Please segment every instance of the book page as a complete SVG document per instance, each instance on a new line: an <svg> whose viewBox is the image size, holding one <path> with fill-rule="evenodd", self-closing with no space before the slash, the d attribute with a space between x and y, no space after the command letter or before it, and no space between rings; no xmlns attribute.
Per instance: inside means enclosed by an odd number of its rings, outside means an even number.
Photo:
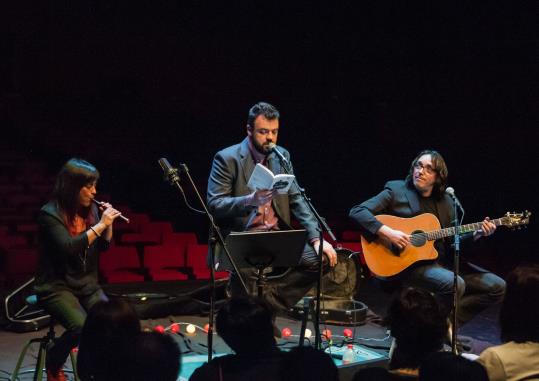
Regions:
<svg viewBox="0 0 539 381"><path fill-rule="evenodd" d="M274 180L274 176L272 172L267 168L261 164L257 164L248 182L247 186L254 191L264 189L271 189Z"/></svg>
<svg viewBox="0 0 539 381"><path fill-rule="evenodd" d="M274 177L273 185L272 183L272 189L276 189L279 194L286 194L290 188L293 182L295 177L294 175L286 174L279 174Z"/></svg>
<svg viewBox="0 0 539 381"><path fill-rule="evenodd" d="M279 194L283 194L287 193L291 185L295 178L294 175L285 174L281 174L275 175L266 167L260 164L257 164L248 182L247 186L254 191L264 189L275 189Z"/></svg>

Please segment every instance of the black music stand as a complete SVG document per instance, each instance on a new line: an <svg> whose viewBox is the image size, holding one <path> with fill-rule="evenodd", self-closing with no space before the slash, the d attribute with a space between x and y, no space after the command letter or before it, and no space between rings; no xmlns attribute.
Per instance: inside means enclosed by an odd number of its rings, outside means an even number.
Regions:
<svg viewBox="0 0 539 381"><path fill-rule="evenodd" d="M263 270L269 267L293 267L298 265L305 246L307 235L306 230L285 230L281 231L255 232L233 232L228 235L226 239L226 244L234 261L239 269L246 268L256 268L256 276L257 296L262 297L263 293L263 289L267 280ZM226 255L216 259L216 269L220 271L225 270L234 270Z"/></svg>

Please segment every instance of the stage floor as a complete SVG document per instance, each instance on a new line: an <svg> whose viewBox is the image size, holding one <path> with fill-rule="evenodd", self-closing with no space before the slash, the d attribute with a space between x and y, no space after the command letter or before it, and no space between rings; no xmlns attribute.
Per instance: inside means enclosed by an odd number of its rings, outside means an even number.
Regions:
<svg viewBox="0 0 539 381"><path fill-rule="evenodd" d="M182 368L180 377L188 379L192 372L207 360L207 334L203 329L208 317L198 316L171 316L166 318L142 320L143 329L154 329L157 325L166 328L166 334L172 334L182 351ZM348 365L346 371L351 372L357 367L372 364L384 365L387 361L387 353L392 340L387 334L385 328L372 324L366 324L355 327L347 327L331 325L322 325L321 330L328 329L332 332L333 352L337 353L344 340L343 333L343 328L351 328L353 335L353 340L356 344L355 348L359 355L357 363ZM6 331L0 331L0 370L12 373L20 351L27 340L45 335L44 329L37 332L17 333ZM288 337L278 339L277 344L283 350L288 350L298 345L301 326L301 321L278 317L276 323L278 329L289 328L292 334ZM231 353L231 350L218 335L214 333L213 348L213 356L219 356ZM38 345L34 344L28 351L22 366L23 369L33 369L36 359ZM194 334L185 333L188 324L194 325L196 329ZM176 334L171 332L170 327L176 323L180 328L180 332ZM20 380L32 380L32 374L20 375ZM313 344L314 338L305 338L305 345ZM343 362L335 357L334 362L341 368ZM314 333L314 327L310 321L306 327ZM56 332L62 334L63 329L57 325ZM255 337L252 345L257 345ZM0 379L7 374L2 372Z"/></svg>
<svg viewBox="0 0 539 381"><path fill-rule="evenodd" d="M363 356L358 363L342 367L339 359L335 359L336 364L340 367L341 380L350 379L354 371L360 367L375 364L384 365L387 361L387 354L392 340L387 335L386 328L375 323L376 319L356 327L350 327L330 325L321 325L321 330L330 329L335 347L343 343L343 328L352 328L353 338ZM181 377L186 378L203 362L207 360L207 337L202 328L207 322L207 316L181 315L171 315L163 318L142 320L142 326L148 330L160 325L168 329L173 323L179 323L181 334L174 335L183 353ZM497 324L497 308L493 307L485 311L459 330L459 334L471 337L471 353L478 354L487 347L499 343L499 332ZM4 330L0 330L0 379L6 378L13 370L20 352L26 341L33 338L45 335L45 328L37 332L17 333ZM382 291L374 284L367 282L361 286L358 299L369 307L369 316L383 315L390 299L390 295ZM289 327L293 335L278 340L279 347L285 350L298 345L301 322L293 319L278 317L276 323L279 329ZM232 350L215 334L213 349L215 355L227 354ZM28 352L23 364L24 369L32 368L35 363L35 357L37 353L37 345L33 346ZM198 327L193 335L186 334L186 324L192 324ZM32 380L32 374L20 376L20 380ZM313 322L309 322L307 328L314 332ZM57 334L61 334L62 328L57 326Z"/></svg>

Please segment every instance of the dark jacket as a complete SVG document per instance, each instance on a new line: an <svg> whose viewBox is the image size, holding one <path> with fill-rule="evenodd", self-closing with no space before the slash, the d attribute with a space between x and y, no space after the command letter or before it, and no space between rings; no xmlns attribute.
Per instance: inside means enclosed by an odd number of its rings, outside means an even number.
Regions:
<svg viewBox="0 0 539 381"><path fill-rule="evenodd" d="M97 239L89 246L86 231L76 236L71 236L61 216L57 203L52 201L42 207L37 219L39 227L39 258L35 284L35 289L38 294L46 294L53 291L62 290L68 290L78 295L88 295L94 292L99 288L98 281L98 273L99 253L109 248L109 242L101 238ZM94 214L95 220L99 221L96 208L93 204L90 213Z"/></svg>
<svg viewBox="0 0 539 381"><path fill-rule="evenodd" d="M257 207L245 205L248 195L253 192L246 186L255 167L248 145L248 138L245 138L242 142L219 151L214 158L208 184L207 200L209 209L226 235L231 231L244 231L252 214L257 212ZM318 237L317 223L294 184L287 194L274 196L272 203L273 207L280 220L285 223L287 228L291 228L291 212L295 217L307 231L309 240ZM275 174L284 173L276 154L270 153L267 158L268 168ZM284 148L277 147L290 162L290 155Z"/></svg>
<svg viewBox="0 0 539 381"><path fill-rule="evenodd" d="M242 142L219 151L214 158L210 175L208 182L207 199L209 211L215 218L217 224L222 230L224 237L232 231L240 232L245 230L249 221L257 211L257 206L246 205L248 195L253 191L246 187L255 166L248 144L248 138L245 138ZM319 236L317 228L318 224L302 198L296 186L292 184L288 194L274 196L272 203L275 212L285 229L291 229L291 213L307 231L307 239L310 240ZM267 167L275 174L284 173L278 158L272 153L267 156ZM290 163L290 155L284 148L278 148ZM217 246L215 256L219 257L221 247Z"/></svg>
<svg viewBox="0 0 539 381"><path fill-rule="evenodd" d="M413 186L408 186L404 180L394 180L386 183L383 190L375 196L352 208L349 214L350 218L358 223L364 236L369 242L377 238L376 234L382 225L375 217L375 215L382 214L386 214L404 218L413 217L422 213L420 203L420 196ZM437 212L437 217L442 228L450 227L452 224L454 213L453 201L449 195L443 194L441 198L435 201ZM441 246L445 242L437 242L436 246L439 252L443 252L447 251L447 245L452 239L450 238L445 241L446 246L442 250ZM471 237L473 233L467 233L460 236L463 240L467 240ZM442 257L441 259L444 264L449 264L447 258Z"/></svg>

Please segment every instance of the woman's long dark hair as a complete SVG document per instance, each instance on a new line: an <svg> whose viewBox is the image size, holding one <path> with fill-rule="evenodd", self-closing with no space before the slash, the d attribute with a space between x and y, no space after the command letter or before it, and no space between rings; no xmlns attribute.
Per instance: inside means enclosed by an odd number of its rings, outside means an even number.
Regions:
<svg viewBox="0 0 539 381"><path fill-rule="evenodd" d="M63 214L67 224L71 226L77 212L84 218L88 216L91 206L81 210L79 204L78 199L81 188L98 180L99 178L99 173L95 166L84 160L76 158L72 158L65 163L56 177L56 181L53 193L53 197L57 202L61 213Z"/></svg>

